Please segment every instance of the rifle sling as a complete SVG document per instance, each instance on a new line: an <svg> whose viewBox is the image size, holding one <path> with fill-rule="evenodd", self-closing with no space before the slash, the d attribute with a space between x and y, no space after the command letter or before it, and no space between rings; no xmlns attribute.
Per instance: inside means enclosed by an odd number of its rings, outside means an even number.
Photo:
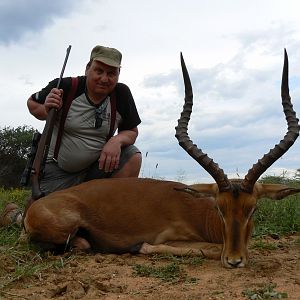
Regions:
<svg viewBox="0 0 300 300"><path fill-rule="evenodd" d="M72 77L72 82L70 91L67 97L66 101L63 106L62 114L60 120L58 131L55 148L54 153L54 157L53 157L56 162L57 159L59 150L61 142L63 131L64 126L67 115L72 102L75 96L76 90L77 92L78 81L78 77Z"/></svg>

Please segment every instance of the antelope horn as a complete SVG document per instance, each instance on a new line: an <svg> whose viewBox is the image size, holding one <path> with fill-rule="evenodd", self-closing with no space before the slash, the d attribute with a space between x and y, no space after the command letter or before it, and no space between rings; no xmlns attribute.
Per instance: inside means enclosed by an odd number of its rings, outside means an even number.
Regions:
<svg viewBox="0 0 300 300"><path fill-rule="evenodd" d="M175 135L179 142L179 145L193 158L214 178L217 184L220 191L226 191L231 188L231 184L223 170L206 154L202 152L202 150L197 148L197 147L190 139L187 132L188 128L188 124L192 110L193 100L193 96L192 87L188 72L183 58L182 53L180 53L181 60L181 64L183 76L185 89L185 101L181 115L178 121L178 126L176 126L176 135Z"/></svg>
<svg viewBox="0 0 300 300"><path fill-rule="evenodd" d="M281 93L283 110L285 115L288 127L288 130L286 134L279 144L278 144L266 154L255 164L252 167L248 172L241 184L241 189L248 193L252 193L253 188L255 183L262 174L292 146L299 135L299 126L295 111L293 110L293 106L291 102L291 98L289 94L288 75L288 58L287 53L285 48L284 51L284 63L282 76Z"/></svg>

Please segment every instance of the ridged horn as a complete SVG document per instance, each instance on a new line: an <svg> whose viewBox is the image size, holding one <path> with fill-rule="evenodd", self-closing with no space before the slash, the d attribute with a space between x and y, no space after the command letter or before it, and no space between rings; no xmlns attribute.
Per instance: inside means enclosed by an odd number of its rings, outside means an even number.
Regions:
<svg viewBox="0 0 300 300"><path fill-rule="evenodd" d="M183 57L182 53L180 53L182 71L183 75L185 90L185 100L182 113L178 122L178 126L176 126L176 137L178 141L180 146L193 158L213 177L217 184L220 192L229 190L231 188L231 184L223 170L206 154L202 152L202 150L197 148L197 147L190 139L187 132L193 103L193 94L192 87L190 79Z"/></svg>
<svg viewBox="0 0 300 300"><path fill-rule="evenodd" d="M278 144L260 159L252 167L248 172L241 184L241 189L248 193L252 193L253 189L255 183L261 175L291 147L294 143L299 135L299 126L295 111L293 110L293 106L291 102L291 98L289 94L288 75L288 58L287 53L285 48L284 50L284 63L282 77L281 92L282 104L288 127L288 130L286 134L279 144Z"/></svg>

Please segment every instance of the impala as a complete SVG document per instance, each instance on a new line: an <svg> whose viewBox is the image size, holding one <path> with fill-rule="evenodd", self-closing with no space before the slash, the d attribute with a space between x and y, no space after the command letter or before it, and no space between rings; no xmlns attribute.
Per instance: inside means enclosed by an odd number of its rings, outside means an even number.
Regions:
<svg viewBox="0 0 300 300"><path fill-rule="evenodd" d="M39 242L46 248L52 246L60 246L64 248L74 247L108 253L169 253L177 255L203 255L209 258L220 259L224 267L244 267L248 260L248 243L252 233L253 223L252 217L257 205L257 199L264 197L279 199L300 192L300 190L283 185L257 183L258 178L289 149L299 135L298 120L292 106L288 86L288 59L285 51L281 90L283 110L287 121L288 130L282 141L255 163L243 180L229 180L223 170L210 158L192 143L187 133L188 124L192 109L193 94L190 79L182 55L181 62L185 88L185 103L176 130L176 136L183 149L199 163L214 179L216 183L188 185L177 182L140 178L106 179L90 181L64 190L55 192L35 202L29 207L24 222L24 227L31 241Z"/></svg>

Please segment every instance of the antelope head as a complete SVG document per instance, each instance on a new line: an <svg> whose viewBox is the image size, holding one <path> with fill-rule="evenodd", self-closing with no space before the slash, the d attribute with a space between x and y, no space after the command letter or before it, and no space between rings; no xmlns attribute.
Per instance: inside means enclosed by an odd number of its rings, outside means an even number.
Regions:
<svg viewBox="0 0 300 300"><path fill-rule="evenodd" d="M242 267L246 265L248 260L248 243L252 233L253 224L252 217L256 207L257 199L264 197L275 199L281 199L289 195L300 192L300 189L296 189L283 185L257 183L258 178L293 145L299 134L299 127L295 112L291 103L288 84L288 57L285 49L284 54L284 64L282 78L281 93L283 110L286 118L288 130L282 141L255 163L242 180L229 180L223 170L206 154L194 144L190 139L187 132L189 119L192 111L193 99L193 95L191 83L185 63L181 53L181 63L185 88L185 103L176 130L176 136L181 147L203 167L214 179L216 183L210 184L199 184L193 185L193 188L211 195L215 198L215 206L221 219L223 240L223 248L221 256L221 261L224 267Z"/></svg>

